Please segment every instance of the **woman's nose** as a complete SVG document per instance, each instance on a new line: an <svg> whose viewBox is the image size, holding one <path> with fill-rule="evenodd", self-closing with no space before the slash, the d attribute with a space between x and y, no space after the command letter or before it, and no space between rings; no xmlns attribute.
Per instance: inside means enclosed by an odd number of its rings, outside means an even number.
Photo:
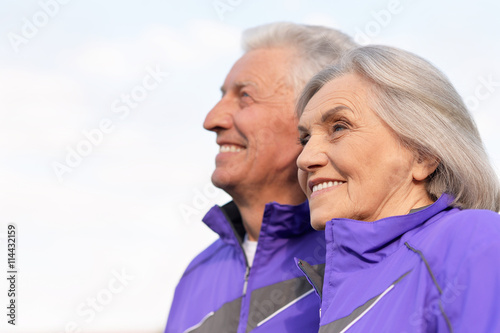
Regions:
<svg viewBox="0 0 500 333"><path fill-rule="evenodd" d="M328 163L328 159L325 153L324 149L324 145L321 141L319 137L311 136L300 154L297 159L297 165L300 170L307 172L312 172L324 166Z"/></svg>

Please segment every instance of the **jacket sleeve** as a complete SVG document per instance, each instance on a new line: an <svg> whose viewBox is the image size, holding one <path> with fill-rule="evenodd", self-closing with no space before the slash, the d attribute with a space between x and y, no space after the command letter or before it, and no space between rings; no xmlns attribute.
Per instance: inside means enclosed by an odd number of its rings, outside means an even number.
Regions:
<svg viewBox="0 0 500 333"><path fill-rule="evenodd" d="M440 301L445 320L440 322L439 332L448 332L450 324L454 333L469 332L481 333L500 332L500 317L499 313L500 305L500 238L495 231L488 240L484 239L473 247L467 249L467 255L457 268L455 276L448 276L447 280L443 286Z"/></svg>

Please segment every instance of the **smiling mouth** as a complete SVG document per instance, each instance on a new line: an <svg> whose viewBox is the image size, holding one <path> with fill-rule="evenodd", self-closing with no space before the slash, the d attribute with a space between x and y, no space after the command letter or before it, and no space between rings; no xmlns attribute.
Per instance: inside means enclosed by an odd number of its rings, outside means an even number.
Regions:
<svg viewBox="0 0 500 333"><path fill-rule="evenodd" d="M312 188L312 193L328 188L340 185L346 183L342 181L325 181L325 182L315 185Z"/></svg>
<svg viewBox="0 0 500 333"><path fill-rule="evenodd" d="M228 144L224 144L220 146L219 151L220 153L235 152L239 152L247 148L241 146Z"/></svg>

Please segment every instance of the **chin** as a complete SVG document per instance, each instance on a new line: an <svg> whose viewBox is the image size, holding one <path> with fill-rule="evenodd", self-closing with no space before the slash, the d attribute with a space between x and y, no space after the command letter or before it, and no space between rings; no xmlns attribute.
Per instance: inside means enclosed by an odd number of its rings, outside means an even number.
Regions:
<svg viewBox="0 0 500 333"><path fill-rule="evenodd" d="M311 215L311 225L313 229L320 231L325 229L326 221L326 220L316 218L315 219L313 215Z"/></svg>
<svg viewBox="0 0 500 333"><path fill-rule="evenodd" d="M219 188L224 190L227 188L231 187L231 185L233 181L231 174L223 170L218 170L216 169L213 173L211 178L213 185Z"/></svg>

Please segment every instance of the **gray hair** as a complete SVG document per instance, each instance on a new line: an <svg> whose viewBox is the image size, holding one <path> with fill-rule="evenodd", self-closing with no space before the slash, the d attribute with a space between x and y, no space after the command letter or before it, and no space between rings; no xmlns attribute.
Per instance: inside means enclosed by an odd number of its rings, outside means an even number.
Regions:
<svg viewBox="0 0 500 333"><path fill-rule="evenodd" d="M259 26L245 30L242 39L242 46L245 52L247 52L258 49L275 48L283 47L292 49L296 57L291 69L289 83L293 88L297 97L304 86L312 76L324 68L337 62L343 53L357 46L351 37L335 29L320 26L302 25L286 22L279 22Z"/></svg>
<svg viewBox="0 0 500 333"><path fill-rule="evenodd" d="M409 52L386 46L365 46L348 52L337 65L324 69L308 82L299 99L296 110L299 117L314 94L326 84L336 78L349 73L357 74L372 83L373 98L372 103L373 110L396 134L404 145L411 150L419 157L433 159L439 163L438 168L427 178L426 189L431 198L435 199L445 192L454 196L453 205L463 208L488 209L498 212L500 208L500 186L498 177L490 164L474 120L457 92L443 73L425 60Z"/></svg>

